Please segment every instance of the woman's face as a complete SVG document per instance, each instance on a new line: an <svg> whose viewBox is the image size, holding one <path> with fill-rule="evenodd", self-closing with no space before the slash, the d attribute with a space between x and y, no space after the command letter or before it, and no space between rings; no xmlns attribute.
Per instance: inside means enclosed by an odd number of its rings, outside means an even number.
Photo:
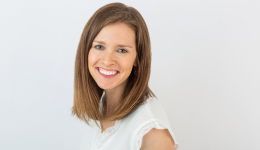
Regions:
<svg viewBox="0 0 260 150"><path fill-rule="evenodd" d="M117 23L115 24L111 24L104 27L102 29L93 41L92 46L89 52L88 59L88 66L90 73L100 88L105 89L113 89L116 87L123 88L132 70L133 65L137 66L135 62L136 54L135 33L133 29L123 23Z"/></svg>

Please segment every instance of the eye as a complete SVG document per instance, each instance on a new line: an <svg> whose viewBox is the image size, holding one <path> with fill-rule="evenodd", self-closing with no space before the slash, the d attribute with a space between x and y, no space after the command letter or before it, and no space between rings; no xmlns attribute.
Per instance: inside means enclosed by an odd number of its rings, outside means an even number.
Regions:
<svg viewBox="0 0 260 150"><path fill-rule="evenodd" d="M100 45L96 45L95 48L99 49L101 49L97 47L103 47Z"/></svg>
<svg viewBox="0 0 260 150"><path fill-rule="evenodd" d="M124 49L120 49L119 51L122 50L126 51L121 53L126 53L128 52Z"/></svg>

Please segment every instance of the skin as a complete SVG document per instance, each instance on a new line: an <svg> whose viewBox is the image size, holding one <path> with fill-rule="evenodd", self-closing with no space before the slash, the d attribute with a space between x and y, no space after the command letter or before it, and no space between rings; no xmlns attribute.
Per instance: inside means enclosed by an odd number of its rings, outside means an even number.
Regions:
<svg viewBox="0 0 260 150"><path fill-rule="evenodd" d="M92 46L89 52L88 59L88 67L91 75L96 82L99 87L105 90L105 94L104 97L107 101L107 107L108 113L114 105L119 97L119 95L125 87L129 76L131 72L134 65L136 66L135 60L137 54L136 50L135 37L135 31L124 23L117 23L115 24L111 24L104 27L102 29L99 33L95 38L92 44ZM116 70L121 72L111 79L105 78L101 76L96 67L100 67L106 69ZM117 45L126 45L130 47L120 47ZM99 43L95 41L102 41L105 43Z"/></svg>
<svg viewBox="0 0 260 150"><path fill-rule="evenodd" d="M142 143L140 150L175 150L174 143L174 141L169 132L167 129L162 130L153 128L148 133L143 136Z"/></svg>

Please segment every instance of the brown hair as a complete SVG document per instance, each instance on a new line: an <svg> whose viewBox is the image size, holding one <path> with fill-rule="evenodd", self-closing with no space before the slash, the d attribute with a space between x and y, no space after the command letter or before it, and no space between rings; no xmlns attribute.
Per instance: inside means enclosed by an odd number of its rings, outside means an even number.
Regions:
<svg viewBox="0 0 260 150"><path fill-rule="evenodd" d="M151 63L151 49L150 38L146 24L140 13L135 8L127 6L125 4L117 2L118 3L111 3L104 6L97 10L89 20L85 26L78 45L75 63L74 86L74 104L72 108L72 114L77 116L80 119L84 121L89 125L89 119L93 119L98 126L97 121L98 119L101 123L101 128L104 129L102 123L105 122L113 121L124 118L128 114L147 99L152 96L156 97L149 87L148 82L150 77ZM110 116L106 115L106 100L102 101L102 105L101 107L100 100L104 90L99 87L91 75L88 69L88 58L89 50L91 49L93 40L98 34L102 28L110 24L117 23L120 22L124 23L135 31L136 48L137 54L136 59L137 63L137 67L134 66L128 80L126 88L121 94L120 99L116 105L116 108Z"/></svg>

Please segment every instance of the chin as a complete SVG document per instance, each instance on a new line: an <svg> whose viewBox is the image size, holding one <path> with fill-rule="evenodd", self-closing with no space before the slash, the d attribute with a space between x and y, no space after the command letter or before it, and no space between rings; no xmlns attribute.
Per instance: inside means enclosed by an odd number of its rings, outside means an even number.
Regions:
<svg viewBox="0 0 260 150"><path fill-rule="evenodd" d="M116 86L112 86L107 84L98 84L98 86L102 89L106 90L111 89L112 89Z"/></svg>

